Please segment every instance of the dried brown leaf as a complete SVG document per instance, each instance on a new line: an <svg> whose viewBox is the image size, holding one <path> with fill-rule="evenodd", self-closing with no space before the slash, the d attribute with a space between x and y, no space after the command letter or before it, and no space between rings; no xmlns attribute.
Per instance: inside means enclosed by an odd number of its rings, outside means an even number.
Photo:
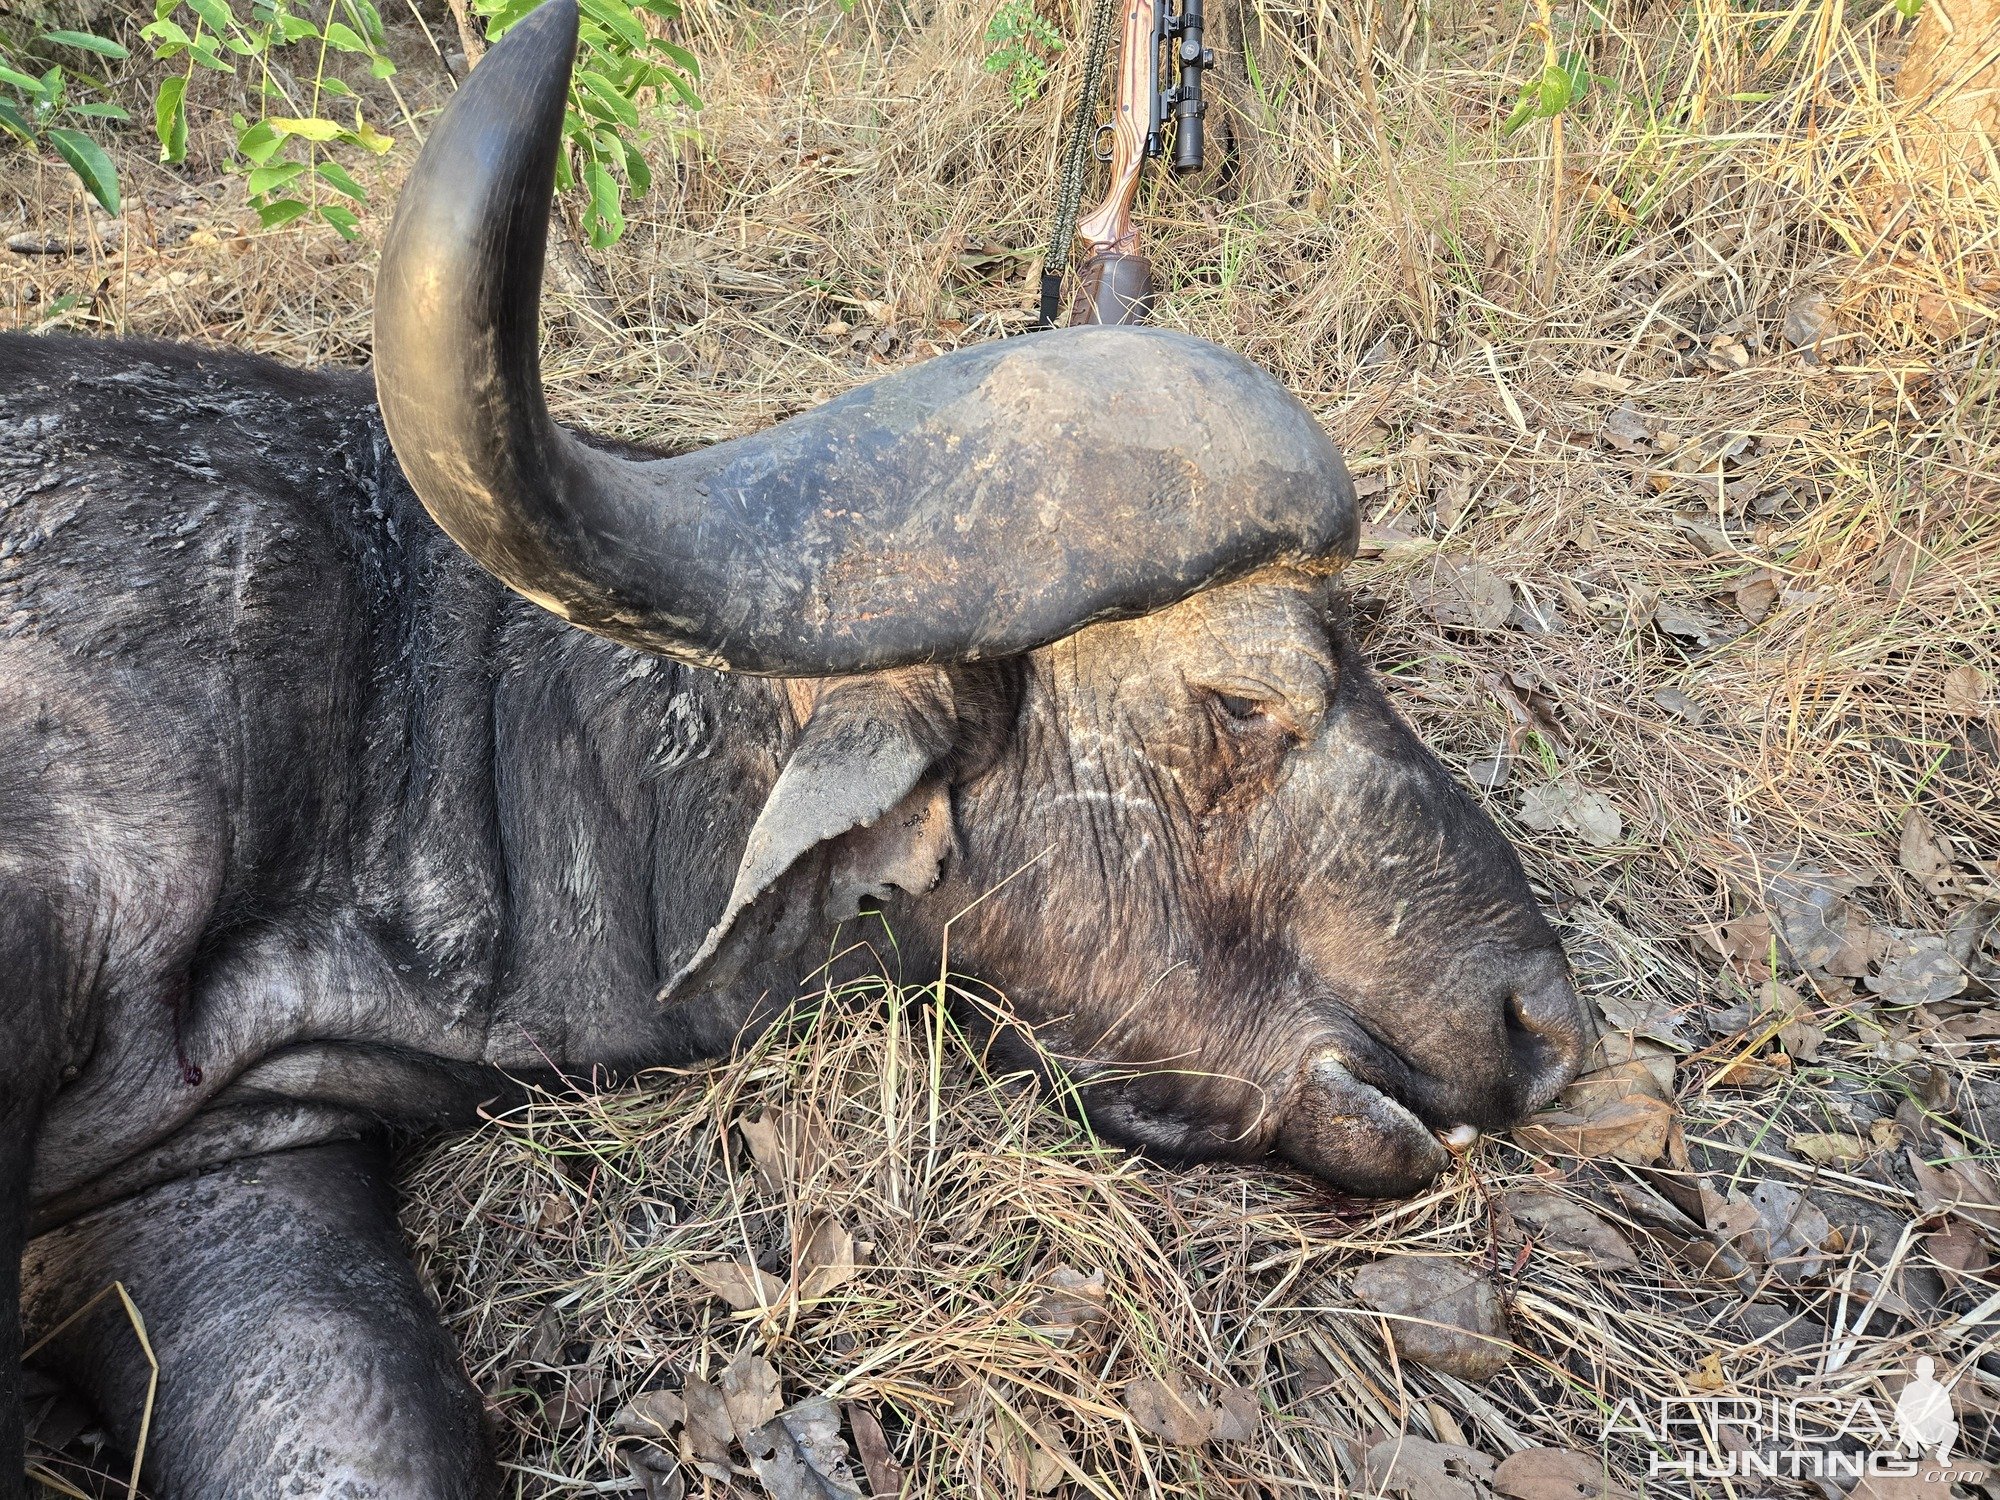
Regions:
<svg viewBox="0 0 2000 1500"><path fill-rule="evenodd" d="M757 1180L763 1191L774 1194L781 1193L791 1173L792 1155L785 1142L777 1113L768 1110L755 1118L738 1118L736 1125L751 1155Z"/></svg>
<svg viewBox="0 0 2000 1500"><path fill-rule="evenodd" d="M1578 1452L1548 1448L1530 1448L1516 1452L1500 1462L1492 1480L1496 1494L1509 1500L1635 1500L1632 1492L1618 1485L1609 1475L1604 1459Z"/></svg>
<svg viewBox="0 0 2000 1500"><path fill-rule="evenodd" d="M690 1265L688 1270L706 1288L736 1311L749 1311L758 1307L775 1308L780 1305L786 1293L785 1283L751 1263L743 1261L716 1261Z"/></svg>
<svg viewBox="0 0 2000 1500"><path fill-rule="evenodd" d="M801 1301L811 1302L823 1297L852 1279L856 1272L856 1252L853 1238L837 1219L829 1216L820 1220L796 1254L795 1269Z"/></svg>
<svg viewBox="0 0 2000 1500"><path fill-rule="evenodd" d="M1780 589L1776 578L1766 570L1760 570L1736 586L1733 592L1733 598L1736 609L1745 619L1754 624L1764 620L1778 601Z"/></svg>
<svg viewBox="0 0 2000 1500"><path fill-rule="evenodd" d="M680 1462L666 1450L651 1442L625 1443L619 1447L619 1458L629 1478L637 1480L645 1500L682 1500L687 1491L686 1473Z"/></svg>
<svg viewBox="0 0 2000 1500"><path fill-rule="evenodd" d="M1027 1327L1048 1331L1065 1339L1077 1330L1102 1322L1106 1315L1106 1279L1103 1270L1094 1271L1087 1276L1066 1265L1058 1265L1038 1278L1039 1296L1023 1315L1022 1322Z"/></svg>
<svg viewBox="0 0 2000 1500"><path fill-rule="evenodd" d="M1928 815L1919 808L1911 807L1905 812L1900 831L1898 847L1899 864L1908 873L1917 878L1927 891L1935 895L1944 894L1956 888L1958 882L1951 857L1937 838Z"/></svg>
<svg viewBox="0 0 2000 1500"><path fill-rule="evenodd" d="M1906 1152L1906 1159L1917 1184L1919 1202L1928 1214L1948 1213L2000 1237L2000 1184L1993 1175L1971 1161L1956 1161L1934 1166L1926 1162L1913 1147Z"/></svg>
<svg viewBox="0 0 2000 1500"><path fill-rule="evenodd" d="M1214 1430L1213 1414L1202 1400L1176 1376L1170 1375L1163 1379L1144 1375L1129 1382L1123 1391L1123 1404L1137 1426L1143 1431L1175 1446L1194 1447L1208 1441Z"/></svg>
<svg viewBox="0 0 2000 1500"><path fill-rule="evenodd" d="M1489 1500L1495 1475L1495 1462L1482 1453L1459 1445L1434 1443L1406 1434L1377 1444L1366 1453L1363 1462L1364 1482L1373 1493L1401 1500Z"/></svg>
<svg viewBox="0 0 2000 1500"><path fill-rule="evenodd" d="M691 1378L684 1382L681 1394L686 1410L686 1420L682 1427L679 1449L682 1459L710 1477L726 1484L730 1477L730 1451L734 1434L722 1392L715 1385L703 1380Z"/></svg>
<svg viewBox="0 0 2000 1500"><path fill-rule="evenodd" d="M1940 934L1898 929L1888 932L1888 952L1878 965L1877 972L1863 978L1868 991L1896 1005L1928 1005L1952 998L1965 990L1969 977Z"/></svg>
<svg viewBox="0 0 2000 1500"><path fill-rule="evenodd" d="M680 1395L667 1391L651 1391L638 1394L620 1408L611 1421L611 1431L615 1434L667 1439L685 1422L687 1414L685 1403Z"/></svg>
<svg viewBox="0 0 2000 1500"><path fill-rule="evenodd" d="M1354 1293L1363 1304L1388 1316L1390 1335L1398 1352L1409 1361L1473 1382L1489 1379L1506 1365L1513 1352L1510 1332L1495 1288L1483 1275L1461 1263L1432 1257L1396 1255L1360 1267L1354 1275Z"/></svg>
<svg viewBox="0 0 2000 1500"><path fill-rule="evenodd" d="M719 1383L731 1427L739 1439L775 1418L781 1407L779 1376L774 1367L762 1357L745 1352L737 1355L723 1371Z"/></svg>
<svg viewBox="0 0 2000 1500"><path fill-rule="evenodd" d="M868 1478L871 1495L878 1500L893 1500L901 1494L905 1476L902 1467L894 1460L883 1428L872 1407L850 1401L843 1407L856 1450Z"/></svg>
<svg viewBox="0 0 2000 1500"><path fill-rule="evenodd" d="M1524 1231L1549 1247L1579 1255L1585 1263L1597 1269L1633 1269L1641 1263L1627 1238L1578 1201L1548 1188L1527 1187L1504 1192L1498 1200L1498 1207Z"/></svg>
<svg viewBox="0 0 2000 1500"><path fill-rule="evenodd" d="M1860 1162L1873 1152L1874 1147L1857 1135L1843 1132L1811 1132L1792 1136L1789 1141L1790 1150L1803 1158L1820 1165L1843 1166Z"/></svg>
<svg viewBox="0 0 2000 1500"><path fill-rule="evenodd" d="M1614 805L1603 795L1566 779L1527 789L1522 796L1518 814L1523 824L1538 831L1567 830L1595 849L1615 847L1621 840L1624 829L1622 816Z"/></svg>
<svg viewBox="0 0 2000 1500"><path fill-rule="evenodd" d="M1218 1388L1214 1399L1211 1441L1219 1443L1247 1442L1254 1439L1260 1427L1262 1416L1261 1406L1254 1391L1226 1383Z"/></svg>
<svg viewBox="0 0 2000 1500"><path fill-rule="evenodd" d="M1942 681L1941 701L1947 712L1964 717L1974 717L1986 712L1993 694L1993 683L1990 675L1970 663L1962 663L1946 673Z"/></svg>
<svg viewBox="0 0 2000 1500"><path fill-rule="evenodd" d="M1442 626L1486 632L1497 630L1505 625L1512 614L1515 600L1510 584L1491 569L1477 562L1461 562L1440 558L1431 575L1413 580L1410 591L1420 607Z"/></svg>
<svg viewBox="0 0 2000 1500"><path fill-rule="evenodd" d="M743 1449L764 1490L774 1500L864 1500L847 1464L847 1447L840 1435L840 1417L830 1401L816 1396L781 1413L741 1438Z"/></svg>
<svg viewBox="0 0 2000 1500"><path fill-rule="evenodd" d="M1635 1092L1596 1106L1588 1114L1571 1111L1544 1112L1515 1130L1514 1139L1525 1149L1586 1158L1606 1156L1635 1165L1648 1165L1665 1153L1674 1118L1673 1105L1649 1094Z"/></svg>

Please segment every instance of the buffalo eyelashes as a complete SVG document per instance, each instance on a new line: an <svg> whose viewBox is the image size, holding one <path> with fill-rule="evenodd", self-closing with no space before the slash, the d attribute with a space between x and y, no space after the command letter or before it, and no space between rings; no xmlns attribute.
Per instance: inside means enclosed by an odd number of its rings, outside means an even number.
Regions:
<svg viewBox="0 0 2000 1500"><path fill-rule="evenodd" d="M1254 720L1265 716L1265 705L1257 700L1224 692L1214 693L1214 700L1217 706L1226 717L1240 721Z"/></svg>

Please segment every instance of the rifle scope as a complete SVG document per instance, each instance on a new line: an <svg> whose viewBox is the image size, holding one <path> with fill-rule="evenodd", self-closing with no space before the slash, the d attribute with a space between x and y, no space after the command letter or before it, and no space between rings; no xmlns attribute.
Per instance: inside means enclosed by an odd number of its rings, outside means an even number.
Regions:
<svg viewBox="0 0 2000 1500"><path fill-rule="evenodd" d="M1159 10L1160 39L1167 45L1169 66L1178 66L1178 84L1158 92L1155 112L1156 130L1163 131L1170 115L1176 128L1173 167L1178 174L1201 170L1204 159L1204 130L1202 119L1207 107L1202 95L1202 72L1214 65L1214 53L1203 45L1203 0L1182 0L1177 14L1171 9L1171 0L1162 0Z"/></svg>

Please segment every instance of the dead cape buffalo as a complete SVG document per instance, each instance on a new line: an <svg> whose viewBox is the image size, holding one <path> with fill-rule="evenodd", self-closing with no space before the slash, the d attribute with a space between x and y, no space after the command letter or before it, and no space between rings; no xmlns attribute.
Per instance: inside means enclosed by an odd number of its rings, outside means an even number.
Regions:
<svg viewBox="0 0 2000 1500"><path fill-rule="evenodd" d="M156 1496L466 1496L489 1483L479 1402L399 1246L379 1143L385 1129L460 1122L513 1077L713 1056L780 1011L863 904L885 907L909 965L934 967L947 920L954 968L1006 995L1106 1134L1179 1158L1280 1156L1352 1191L1394 1195L1426 1182L1445 1160L1435 1132L1509 1124L1550 1096L1578 1067L1586 1031L1561 952L1505 840L1393 714L1328 611L1330 578L1355 545L1355 503L1340 457L1306 411L1268 376L1217 346L1151 329L1080 328L963 350L876 382L762 434L672 459L584 443L551 424L538 383L536 305L576 8L553 0L486 58L436 128L405 192L379 275L375 383L192 349L17 337L0 340L0 1415L0 1493L21 1492L21 1350L113 1279L137 1299L162 1367L146 1473ZM134 1439L148 1371L121 1315L94 1311L37 1357Z"/></svg>

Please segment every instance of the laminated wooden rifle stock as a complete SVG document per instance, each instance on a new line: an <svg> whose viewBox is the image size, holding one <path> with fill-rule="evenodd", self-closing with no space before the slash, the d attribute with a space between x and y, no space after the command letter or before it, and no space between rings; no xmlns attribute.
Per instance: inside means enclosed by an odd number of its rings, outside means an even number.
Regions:
<svg viewBox="0 0 2000 1500"><path fill-rule="evenodd" d="M1143 161L1162 155L1169 128L1174 134L1174 168L1178 173L1199 170L1203 157L1201 73L1213 64L1213 54L1202 46L1202 0L1182 0L1177 11L1172 0L1125 0L1114 111L1109 124L1109 184L1103 203L1076 224L1084 249L1069 313L1070 324L1127 324L1148 321L1154 305L1153 267L1141 249L1132 211ZM1163 64L1178 68L1177 82L1169 88L1161 86Z"/></svg>

